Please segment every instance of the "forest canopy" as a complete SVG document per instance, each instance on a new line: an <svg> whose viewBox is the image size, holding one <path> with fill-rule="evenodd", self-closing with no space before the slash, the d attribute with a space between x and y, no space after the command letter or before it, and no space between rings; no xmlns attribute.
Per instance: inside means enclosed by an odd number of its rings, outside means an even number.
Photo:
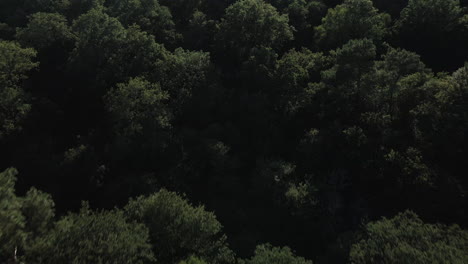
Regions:
<svg viewBox="0 0 468 264"><path fill-rule="evenodd" d="M68 263L255 264L468 263L468 182L466 165L468 152L468 1L464 0L15 0L0 0L0 263Z"/></svg>

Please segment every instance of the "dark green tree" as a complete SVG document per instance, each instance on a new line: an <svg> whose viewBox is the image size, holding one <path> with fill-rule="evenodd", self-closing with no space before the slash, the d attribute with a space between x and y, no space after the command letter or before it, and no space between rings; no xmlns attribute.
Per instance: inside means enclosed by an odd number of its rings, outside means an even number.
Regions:
<svg viewBox="0 0 468 264"><path fill-rule="evenodd" d="M292 28L288 23L288 16L279 14L274 7L262 0L241 0L228 7L225 11L225 14L220 23L219 27L219 31L216 38L222 53L229 52L240 59L244 59L246 55L250 52L250 49L256 46L262 46L271 47L275 49L279 49L287 42L293 39L293 32Z"/></svg>
<svg viewBox="0 0 468 264"><path fill-rule="evenodd" d="M445 69L454 70L462 66L465 61L468 54L465 47L468 42L466 35L466 15L464 20L463 17L465 13L457 0L444 1L438 0L410 0L407 6L401 12L400 17L396 22L394 27L396 32L395 43L399 46L406 49L417 52L433 68L439 71L444 68Z"/></svg>
<svg viewBox="0 0 468 264"><path fill-rule="evenodd" d="M386 26L390 20L389 15L378 13L377 9L373 7L373 4L371 0L347 0L342 4L335 7L336 8L329 9L327 14L322 20L322 24L315 28L315 39L319 46L325 49L333 49L341 46L350 40L367 38L376 41L381 41L387 32Z"/></svg>
<svg viewBox="0 0 468 264"><path fill-rule="evenodd" d="M135 78L126 83L118 84L116 88L109 91L105 98L108 111L112 114L114 122L113 129L118 137L125 141L144 136L147 145L149 141L155 140L159 138L158 131L163 131L170 127L170 115L165 102L169 97L167 92L162 91L159 85L150 83L143 78ZM154 137L147 137L152 135Z"/></svg>
<svg viewBox="0 0 468 264"><path fill-rule="evenodd" d="M178 36L175 30L175 25L172 19L171 13L167 7L159 4L157 0L132 0L124 1L116 0L106 1L107 13L112 16L118 18L121 23L125 26L129 26L133 24L140 25L141 29L155 36L159 43L174 44Z"/></svg>

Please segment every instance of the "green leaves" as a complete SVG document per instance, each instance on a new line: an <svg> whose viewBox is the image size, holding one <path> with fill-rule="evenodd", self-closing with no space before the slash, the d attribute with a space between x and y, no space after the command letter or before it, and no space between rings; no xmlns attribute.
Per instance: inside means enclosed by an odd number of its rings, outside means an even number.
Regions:
<svg viewBox="0 0 468 264"><path fill-rule="evenodd" d="M24 232L25 222L24 217L21 213L21 203L14 193L14 185L16 181L17 169L10 168L5 171L0 173L0 260L4 261L12 259L16 256L15 251L18 247L21 248L26 241L26 233Z"/></svg>
<svg viewBox="0 0 468 264"><path fill-rule="evenodd" d="M416 214L410 211L407 211L389 219L384 218L381 220L367 224L364 231L364 239L352 246L350 254L351 263L359 264L366 263L441 263L465 263L468 259L468 232L463 230L458 225L447 226L438 224L436 225L424 223Z"/></svg>
<svg viewBox="0 0 468 264"><path fill-rule="evenodd" d="M25 197L16 197L14 186L18 172L15 168L10 168L0 174L0 259L2 261L22 258L21 254L30 254L29 250L38 247L42 242L42 236L46 234L50 229L55 214L54 209L54 203L49 195L32 188L27 193Z"/></svg>
<svg viewBox="0 0 468 264"><path fill-rule="evenodd" d="M2 41L0 39L0 139L13 132L21 129L21 122L23 121L30 109L30 105L27 102L25 94L19 83L27 78L27 73L39 65L31 60L36 56L36 51L30 48L22 49L18 43L14 42Z"/></svg>
<svg viewBox="0 0 468 264"><path fill-rule="evenodd" d="M106 1L107 13L112 16L118 18L123 25L128 26L135 24L140 26L142 30L146 31L154 35L159 42L166 43L172 43L177 39L177 34L175 31L175 25L172 19L172 16L168 8L159 4L157 0L130 0L126 1L114 0Z"/></svg>
<svg viewBox="0 0 468 264"><path fill-rule="evenodd" d="M47 232L52 226L55 215L54 208L55 205L50 194L45 193L38 190L32 187L21 200L22 206L21 211L25 218L25 229L32 234L33 237L38 237L38 236L46 234Z"/></svg>
<svg viewBox="0 0 468 264"><path fill-rule="evenodd" d="M312 262L300 257L295 256L291 249L287 247L274 247L268 244L258 245L255 251L255 255L244 263L249 264L312 264Z"/></svg>
<svg viewBox="0 0 468 264"><path fill-rule="evenodd" d="M271 47L275 49L281 48L286 42L293 39L293 30L288 24L288 17L285 15L280 15L274 7L262 0L242 0L233 4L225 10L225 14L219 26L219 31L217 35L217 41L220 48L233 53L242 58L248 54L249 50L256 46L262 46Z"/></svg>
<svg viewBox="0 0 468 264"><path fill-rule="evenodd" d="M459 1L453 0L410 0L407 6L402 10L399 18L396 23L396 27L398 31L413 32L420 31L422 34L430 30L435 34L452 31L458 24L463 12L459 4Z"/></svg>
<svg viewBox="0 0 468 264"><path fill-rule="evenodd" d="M18 85L20 81L27 78L27 73L39 65L31 60L37 55L36 51L30 48L22 48L18 43L6 41L0 41L0 88L7 86Z"/></svg>
<svg viewBox="0 0 468 264"><path fill-rule="evenodd" d="M337 6L329 10L327 14L322 20L322 24L315 28L315 38L320 47L327 49L332 49L340 46L353 39L361 39L366 38L377 41L382 40L386 33L386 26L390 20L389 16L385 14L379 14L376 8L374 8L371 0L347 0L342 4Z"/></svg>
<svg viewBox="0 0 468 264"><path fill-rule="evenodd" d="M16 38L22 45L32 47L40 51L45 48L53 46L60 47L61 45L65 45L69 46L75 39L68 25L68 23L65 17L56 13L34 13L31 17L27 27L18 29L17 32Z"/></svg>
<svg viewBox="0 0 468 264"><path fill-rule="evenodd" d="M222 227L213 213L205 211L203 206L194 207L185 199L177 194L163 189L157 193L146 197L140 197L129 202L125 209L126 214L128 218L144 224L148 227L151 241L157 259L162 263L173 263L183 260L193 254L209 260L209 263L232 263L233 257L225 242L226 238L221 232Z"/></svg>
<svg viewBox="0 0 468 264"><path fill-rule="evenodd" d="M39 263L73 263L77 264L94 263L122 263L129 264L134 263L139 264L154 263L155 261L148 240L148 231L145 226L137 223L127 221L121 211L117 210L97 212L93 212L85 205L81 210L79 214L70 214L57 222L55 226L46 237L46 241L47 245L43 248L37 248L43 252L38 252Z"/></svg>
<svg viewBox="0 0 468 264"><path fill-rule="evenodd" d="M165 105L165 101L169 98L168 94L162 90L158 84L153 84L142 78L135 78L124 84L118 84L116 88L110 91L106 97L107 107L108 111L113 115L115 122L114 128L117 134L127 137L132 137L143 134L152 134L160 130L165 129L170 127L170 118L168 110Z"/></svg>

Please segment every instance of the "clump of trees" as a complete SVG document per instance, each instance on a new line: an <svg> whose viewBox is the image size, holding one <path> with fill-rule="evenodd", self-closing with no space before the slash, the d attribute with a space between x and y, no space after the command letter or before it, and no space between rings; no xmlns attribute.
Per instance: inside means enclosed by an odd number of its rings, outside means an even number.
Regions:
<svg viewBox="0 0 468 264"><path fill-rule="evenodd" d="M231 263L463 263L468 262L466 158L468 154L468 2L455 0L138 0L0 0L0 172L0 263L159 263L176 264Z"/></svg>

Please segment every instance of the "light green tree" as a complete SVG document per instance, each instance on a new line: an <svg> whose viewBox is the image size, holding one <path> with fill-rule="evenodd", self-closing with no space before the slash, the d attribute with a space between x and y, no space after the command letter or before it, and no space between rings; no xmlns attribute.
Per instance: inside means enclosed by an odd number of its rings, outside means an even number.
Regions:
<svg viewBox="0 0 468 264"><path fill-rule="evenodd" d="M17 248L22 248L26 241L27 236L24 231L25 225L25 219L21 212L21 201L16 196L14 192L15 191L14 187L16 179L17 171L16 169L10 168L0 174L0 259L2 262L8 260L17 258L16 254Z"/></svg>
<svg viewBox="0 0 468 264"><path fill-rule="evenodd" d="M21 81L25 80L29 71L37 67L38 63L32 61L36 55L36 51L30 48L22 48L17 42L0 41L0 139L5 136L15 131L21 130L21 123L28 113L31 107L28 103L25 93L21 86Z"/></svg>
<svg viewBox="0 0 468 264"><path fill-rule="evenodd" d="M274 247L268 244L258 245L255 251L255 255L250 259L245 261L246 264L312 264L312 261L307 260L301 257L295 256L291 249L287 247Z"/></svg>
<svg viewBox="0 0 468 264"><path fill-rule="evenodd" d="M139 197L130 201L124 209L128 218L144 224L148 227L151 241L157 259L162 263L175 263L183 260L193 255L199 256L211 263L231 263L233 259L232 253L227 247L225 235L221 232L222 226L217 220L214 214L205 210L203 206L193 206L184 198L176 193L163 190L147 197Z"/></svg>
<svg viewBox="0 0 468 264"><path fill-rule="evenodd" d="M122 211L117 210L94 212L90 210L85 203L78 214L72 213L64 217L56 223L54 228L50 231L44 239L44 243L32 249L34 254L36 263L72 263L76 264L95 263L122 263L127 264L134 263L139 264L154 263L155 260L148 242L148 230L144 225L126 220Z"/></svg>
<svg viewBox="0 0 468 264"><path fill-rule="evenodd" d="M364 236L362 240L351 247L350 256L351 263L359 264L366 263L416 263L451 263L458 264L465 263L468 259L468 232L456 225L448 226L440 224L429 224L425 223L414 213L410 211L406 211L397 215L390 219L384 218L378 221L372 222L366 225L364 229Z"/></svg>
<svg viewBox="0 0 468 264"><path fill-rule="evenodd" d="M40 246L43 241L42 238L48 232L52 226L55 214L54 209L54 202L49 195L33 188L28 191L25 197L17 197L15 194L15 184L18 171L11 167L0 174L0 261L13 260L17 261L24 259L24 255L29 255L29 250Z"/></svg>
<svg viewBox="0 0 468 264"><path fill-rule="evenodd" d="M66 19L63 15L56 13L35 13L30 17L30 21L25 28L20 28L17 30L16 39L24 46L32 47L40 52L42 50L46 48L53 47L71 46L74 40L74 37Z"/></svg>

